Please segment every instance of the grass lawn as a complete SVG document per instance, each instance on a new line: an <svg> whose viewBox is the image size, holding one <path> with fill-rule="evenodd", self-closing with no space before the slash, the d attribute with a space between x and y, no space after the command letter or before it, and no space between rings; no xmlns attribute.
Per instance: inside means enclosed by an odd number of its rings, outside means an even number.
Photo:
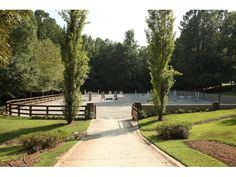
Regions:
<svg viewBox="0 0 236 177"><path fill-rule="evenodd" d="M188 113L180 114L173 114L165 115L164 117L165 121L176 121L178 122L183 121L187 121L193 123L194 123L206 120L212 119L229 116L236 115L236 109L230 109L226 110L222 110L207 112ZM141 120L139 120L139 126L140 130L155 130L158 124L160 124L163 122L158 122L156 121L156 117L151 117Z"/></svg>
<svg viewBox="0 0 236 177"><path fill-rule="evenodd" d="M225 164L211 157L196 150L190 148L185 144L183 140L173 140L165 141L158 139L157 134L155 130L156 126L161 122L156 122L154 117L141 120L137 123L139 123L140 130L143 136L144 136L161 149L187 166L225 166ZM236 116L231 118L198 125L194 125L190 133L189 140L212 140L227 144L234 145L236 146ZM215 118L227 115L236 112L235 108L231 110L223 110L211 112L195 113L189 114L175 114L166 116L166 121L179 121L188 120L193 123L201 120L205 120L211 118Z"/></svg>
<svg viewBox="0 0 236 177"><path fill-rule="evenodd" d="M34 166L39 167L51 166L55 165L58 160L57 157L62 154L66 152L74 145L79 141L75 140L71 140L73 141L68 141L63 144L63 146L60 146L53 149L47 152L41 154L40 156L40 160L36 163L35 162Z"/></svg>
<svg viewBox="0 0 236 177"><path fill-rule="evenodd" d="M86 131L89 125L90 120L80 121L76 121L69 125L66 124L66 121L62 120L32 120L25 118L18 117L0 116L0 122L1 120L0 129L0 144L10 140L16 140L22 135L26 135L44 131L49 131L61 130L66 132L69 134L76 132ZM56 157L61 154L65 152L77 142L75 141L68 141L63 144L63 146L60 146L49 151L41 154L40 159L38 164L43 166L52 165L56 162ZM0 145L0 161L7 161L11 160L16 159L23 156L24 152L21 145ZM47 159L44 158L47 157Z"/></svg>

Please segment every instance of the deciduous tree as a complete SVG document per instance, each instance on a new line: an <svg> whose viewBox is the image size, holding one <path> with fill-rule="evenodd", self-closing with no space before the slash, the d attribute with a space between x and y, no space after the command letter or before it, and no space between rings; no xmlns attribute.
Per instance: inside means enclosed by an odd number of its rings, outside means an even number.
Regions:
<svg viewBox="0 0 236 177"><path fill-rule="evenodd" d="M174 75L178 73L169 65L174 47L174 34L173 30L174 20L173 14L171 10L148 10L149 17L146 20L148 27L146 31L149 53L150 57L149 58L149 66L152 86L153 88L153 101L158 113L158 119L160 122L163 118L163 114L168 100L168 94L170 89L174 83Z"/></svg>
<svg viewBox="0 0 236 177"><path fill-rule="evenodd" d="M72 122L76 115L79 106L81 106L82 99L81 98L80 87L83 85L88 73L89 69L88 65L89 57L88 59L87 54L83 49L83 43L81 33L86 23L86 19L87 11L85 10L72 10L68 11L62 11L61 14L62 18L66 21L67 27L65 33L65 42L62 46L62 57L64 64L65 68L64 73L64 97L66 109L65 110L65 117L69 125Z"/></svg>

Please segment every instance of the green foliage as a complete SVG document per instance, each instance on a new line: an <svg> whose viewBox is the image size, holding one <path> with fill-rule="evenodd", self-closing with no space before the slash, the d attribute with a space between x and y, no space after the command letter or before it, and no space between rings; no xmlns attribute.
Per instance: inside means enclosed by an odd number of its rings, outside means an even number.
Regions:
<svg viewBox="0 0 236 177"><path fill-rule="evenodd" d="M0 13L0 17L1 21L0 26L0 34L1 38L0 43L0 67L5 66L8 64L11 54L11 47L9 44L9 34L13 28L21 22L22 18L28 17L26 16L31 13L29 12L31 11L17 10L1 10Z"/></svg>
<svg viewBox="0 0 236 177"><path fill-rule="evenodd" d="M20 23L16 23L9 33L8 38L9 44L11 47L11 57L9 60L8 64L0 68L0 96L1 100L0 104L6 103L4 102L9 99L20 98L25 97L26 94L30 92L37 92L42 91L57 90L61 88L63 77L63 72L64 68L61 59L59 42L53 43L50 39L54 40L48 33L49 29L45 30L45 37L42 41L37 35L39 28L37 21L32 11L23 11L26 15L21 19ZM58 40L64 36L58 33ZM52 31L57 29L50 28L51 32ZM12 12L16 11L9 11ZM52 24L53 22L49 23Z"/></svg>
<svg viewBox="0 0 236 177"><path fill-rule="evenodd" d="M171 114L165 115L165 120L164 122L168 122L168 121L173 122L177 122L175 123L182 122L189 122L192 124L200 122L203 122L207 120L213 120L217 118L218 119L224 117L230 117L236 115L236 109L228 109L226 110L222 110L206 112L187 113L179 114ZM142 130L145 126L147 130L151 130L156 129L156 127L162 124L163 122L164 121L157 121L156 117L151 117L137 121L139 122L139 128Z"/></svg>
<svg viewBox="0 0 236 177"><path fill-rule="evenodd" d="M25 150L30 153L36 152L43 149L48 148L52 148L56 146L59 143L65 140L68 135L66 132L60 131L55 131L53 132L45 132L35 133L31 135L24 135L21 137L20 138L20 142L22 143Z"/></svg>
<svg viewBox="0 0 236 177"><path fill-rule="evenodd" d="M230 30L226 28L225 21L227 19L228 13L227 11L217 10L189 10L183 17L183 19L180 24L181 26L181 33L180 37L176 41L176 45L172 62L173 66L179 71L183 73L183 77L177 78L176 83L176 87L180 89L200 89L207 88L211 86L221 86L222 82L227 82L232 79L232 74L229 73L229 67L233 67L234 65L231 60L226 60L222 58L222 51L226 49L226 43L222 41L222 32L226 29L229 33L233 33L232 29Z"/></svg>
<svg viewBox="0 0 236 177"><path fill-rule="evenodd" d="M50 18L48 13L42 10L36 10L35 13L35 17L37 24L37 36L39 40L44 40L49 39L55 44L59 47L60 47L64 39L63 38L63 31L61 27L57 24L55 19L51 18Z"/></svg>
<svg viewBox="0 0 236 177"><path fill-rule="evenodd" d="M90 121L91 120L81 120L77 121L72 124L69 125L65 124L65 120L31 120L27 118L18 117L4 116L0 116L0 122L1 120L0 129L0 143L3 143L9 141L18 141L18 138L22 135L29 135L37 132L50 131L55 131L59 130L67 132L69 134L71 134L75 132L85 131L89 125Z"/></svg>
<svg viewBox="0 0 236 177"><path fill-rule="evenodd" d="M41 167L50 166L54 166L58 160L58 157L63 154L65 153L73 146L79 141L76 140L69 140L71 141L67 141L61 146L55 147L55 148L50 150L46 152L41 153L39 159L39 161L35 162L37 163L33 165L36 167Z"/></svg>
<svg viewBox="0 0 236 177"><path fill-rule="evenodd" d="M186 110L179 108L178 111L178 113L185 113L186 111Z"/></svg>
<svg viewBox="0 0 236 177"><path fill-rule="evenodd" d="M86 10L72 10L68 11L62 11L61 14L62 18L67 22L67 28L65 32L65 42L62 46L62 57L64 64L65 68L64 73L64 99L66 108L65 113L65 117L69 125L75 117L82 100L81 99L80 87L84 84L85 79L87 78L87 74L89 70L88 62L89 60L86 53L83 48L83 43L81 33L84 27L86 18L87 12Z"/></svg>
<svg viewBox="0 0 236 177"><path fill-rule="evenodd" d="M147 59L148 55L146 47L139 47L135 39L135 36L133 30L129 30L125 33L125 37L123 43L118 42L114 42L108 39L104 40L99 38L93 39L89 36L84 35L83 37L85 50L87 51L90 58L90 66L91 70L83 88L83 89L96 91L99 90L107 91L110 90L122 90L126 92L134 92L135 89L139 92L144 92L150 89L150 79L148 71Z"/></svg>
<svg viewBox="0 0 236 177"><path fill-rule="evenodd" d="M164 123L158 126L157 128L158 136L163 139L187 139L189 135L189 132L191 128L191 123L187 122L178 122L180 123L174 122L164 122Z"/></svg>
<svg viewBox="0 0 236 177"><path fill-rule="evenodd" d="M55 45L50 39L46 39L46 40L39 41L35 46L32 61L33 67L36 72L37 81L36 84L36 88L33 89L36 91L41 91L56 90L61 89L60 86L62 85L63 79L63 74L64 68L61 57L60 52L60 48Z"/></svg>
<svg viewBox="0 0 236 177"><path fill-rule="evenodd" d="M153 143L161 149L173 157L187 166L199 166L203 167L210 166L226 166L225 164L212 157L202 153L198 151L188 147L184 142L186 140L162 140L158 138L156 129L157 125L161 125L163 123L156 121L155 117L144 119L137 121L142 134ZM233 117L228 119L215 121L210 123L205 123L198 125L194 125L190 131L189 140L204 140L215 141L235 146L236 144L236 131L235 133L236 124L235 117ZM188 114L170 115L167 116L171 116L166 120L171 119L178 122L181 120L185 121L188 120L192 122L199 121L205 119L215 119L221 116L224 116L235 113L235 109L230 110L223 110L211 112L197 113Z"/></svg>
<svg viewBox="0 0 236 177"><path fill-rule="evenodd" d="M143 110L142 110L139 112L139 116L142 120L142 118L146 118L147 117L147 113Z"/></svg>
<svg viewBox="0 0 236 177"><path fill-rule="evenodd" d="M30 90L35 84L36 79L35 78L35 72L33 68L32 59L34 47L37 41L36 32L36 23L32 13L28 17L23 19L22 22L11 31L10 36L9 42L11 46L12 50L12 57L7 66L0 69L0 85L1 91L0 96L3 100L11 98L11 99L17 96L23 96L25 90Z"/></svg>
<svg viewBox="0 0 236 177"><path fill-rule="evenodd" d="M159 116L158 120L162 120L163 113L165 112L165 108L168 100L168 94L170 89L174 83L174 77L177 73L169 64L171 59L172 53L174 49L174 34L173 30L174 20L173 14L171 10L148 10L149 16L147 19L148 29L146 32L148 42L148 46L150 57L148 62L153 90L153 101L156 108Z"/></svg>

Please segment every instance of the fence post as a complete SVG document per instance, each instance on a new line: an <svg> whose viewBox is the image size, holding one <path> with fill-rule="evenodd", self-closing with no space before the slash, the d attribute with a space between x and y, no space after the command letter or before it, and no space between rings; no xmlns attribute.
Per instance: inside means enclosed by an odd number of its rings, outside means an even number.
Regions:
<svg viewBox="0 0 236 177"><path fill-rule="evenodd" d="M18 105L18 116L20 116L20 105Z"/></svg>
<svg viewBox="0 0 236 177"><path fill-rule="evenodd" d="M10 102L9 105L9 115L12 115L12 106Z"/></svg>
<svg viewBox="0 0 236 177"><path fill-rule="evenodd" d="M87 111L86 109L87 114L87 118L91 119L93 119L91 118L96 119L96 107L95 103L87 103L87 108L86 106Z"/></svg>
<svg viewBox="0 0 236 177"><path fill-rule="evenodd" d="M29 115L31 118L32 114L32 105L29 105Z"/></svg>
<svg viewBox="0 0 236 177"><path fill-rule="evenodd" d="M141 103L134 103L134 107L138 108L137 109L137 121L140 117L140 111L142 110L142 106Z"/></svg>
<svg viewBox="0 0 236 177"><path fill-rule="evenodd" d="M7 115L8 111L8 103L6 103L5 108L5 112Z"/></svg>
<svg viewBox="0 0 236 177"><path fill-rule="evenodd" d="M49 106L47 104L46 109L46 115L48 118L49 110Z"/></svg>

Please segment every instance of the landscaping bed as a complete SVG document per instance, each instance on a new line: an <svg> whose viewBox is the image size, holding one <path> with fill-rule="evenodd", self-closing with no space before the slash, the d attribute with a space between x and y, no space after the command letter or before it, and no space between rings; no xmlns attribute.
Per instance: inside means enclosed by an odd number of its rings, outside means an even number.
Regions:
<svg viewBox="0 0 236 177"><path fill-rule="evenodd" d="M210 112L206 112L179 114L166 115L164 121L159 122L156 117L152 117L144 119L138 121L138 124L141 134L145 137L155 145L168 154L182 163L187 166L204 166L202 167L211 166L236 166L233 161L231 163L232 158L236 159L234 155L231 157L223 157L229 159L225 161L225 160L216 157L217 149L220 143L220 148L224 148L218 153L223 153L227 154L230 147L236 148L236 112L235 108L230 110L222 110ZM192 124L192 128L189 135L187 141L183 139L179 139L163 140L158 136L157 127L162 125L165 121L168 122L188 122ZM185 143L189 141L190 142L204 141L211 142L217 142L217 148L215 144L210 144L216 149L214 154L210 154L206 152L204 152L197 148L193 148ZM223 154L218 154L219 157Z"/></svg>
<svg viewBox="0 0 236 177"><path fill-rule="evenodd" d="M221 161L230 166L236 166L236 147L220 143L212 141L207 141L201 140L199 141L186 141L184 142L190 147L197 150L209 155Z"/></svg>

